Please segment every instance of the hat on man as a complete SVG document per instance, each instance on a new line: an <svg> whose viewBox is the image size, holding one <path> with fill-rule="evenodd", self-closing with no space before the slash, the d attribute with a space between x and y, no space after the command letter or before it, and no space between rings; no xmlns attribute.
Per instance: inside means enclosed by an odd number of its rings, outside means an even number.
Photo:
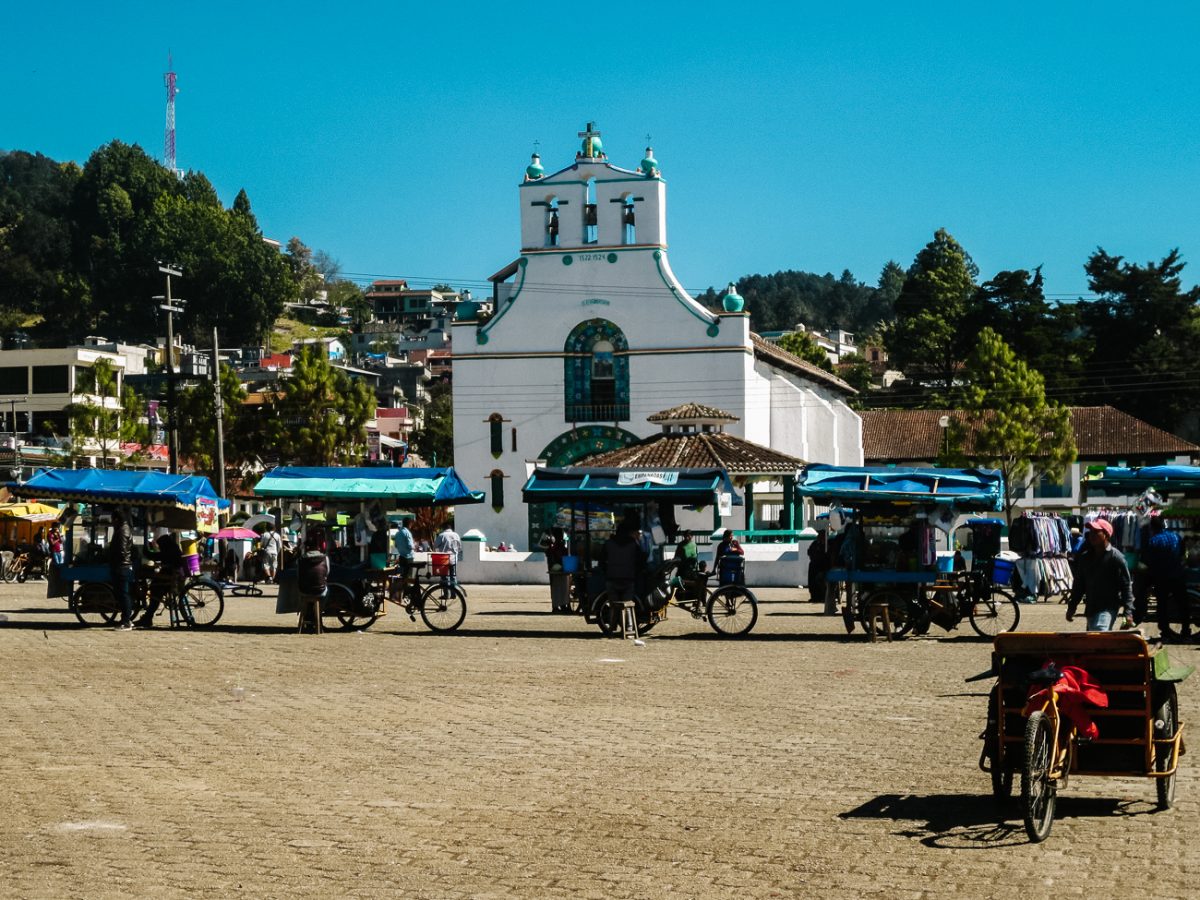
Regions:
<svg viewBox="0 0 1200 900"><path fill-rule="evenodd" d="M1096 519L1086 523L1085 528L1097 531L1102 532L1111 538L1113 534L1113 528L1109 521L1102 519Z"/></svg>

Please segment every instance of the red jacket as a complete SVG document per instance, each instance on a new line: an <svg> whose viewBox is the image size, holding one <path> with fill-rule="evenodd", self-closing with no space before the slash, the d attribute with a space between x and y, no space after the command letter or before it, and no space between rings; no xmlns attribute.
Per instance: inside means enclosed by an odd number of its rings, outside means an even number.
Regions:
<svg viewBox="0 0 1200 900"><path fill-rule="evenodd" d="M1053 691L1058 697L1059 709L1076 728L1081 736L1094 740L1098 735L1098 729L1086 710L1088 705L1105 709L1108 705L1108 695L1093 681L1086 670L1075 666L1065 666L1061 668L1062 677L1050 687L1031 686L1023 714L1027 716L1047 699L1046 691Z"/></svg>

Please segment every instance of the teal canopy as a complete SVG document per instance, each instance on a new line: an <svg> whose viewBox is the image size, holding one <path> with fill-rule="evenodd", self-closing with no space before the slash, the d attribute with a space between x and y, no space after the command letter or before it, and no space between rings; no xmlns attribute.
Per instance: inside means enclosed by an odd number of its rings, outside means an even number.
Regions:
<svg viewBox="0 0 1200 900"><path fill-rule="evenodd" d="M176 508L194 511L198 505L217 506L220 510L229 507L229 501L219 497L207 478L201 476L171 474L159 472L87 468L83 469L43 469L24 483L7 483L10 492L17 497L112 505Z"/></svg>
<svg viewBox="0 0 1200 900"><path fill-rule="evenodd" d="M1163 465L1137 468L1107 467L1101 475L1084 478L1088 495L1130 496L1139 495L1151 487L1164 494L1181 494L1192 497L1200 496L1200 466Z"/></svg>
<svg viewBox="0 0 1200 900"><path fill-rule="evenodd" d="M471 491L452 468L354 467L305 467L281 466L268 471L253 489L257 496L296 499L331 500L360 500L387 499L401 506L444 506L484 502L484 493Z"/></svg>
<svg viewBox="0 0 1200 900"><path fill-rule="evenodd" d="M689 468L642 471L620 468L571 467L567 468L536 468L522 489L525 503L580 501L636 503L660 501L676 504L701 506L712 505L720 492L734 493L725 470L720 468L703 469Z"/></svg>
<svg viewBox="0 0 1200 900"><path fill-rule="evenodd" d="M998 511L1003 508L1004 488L1003 477L998 470L972 469L867 467L842 467L827 465L810 465L803 470L796 488L797 494L824 504L851 502L940 504L966 511Z"/></svg>

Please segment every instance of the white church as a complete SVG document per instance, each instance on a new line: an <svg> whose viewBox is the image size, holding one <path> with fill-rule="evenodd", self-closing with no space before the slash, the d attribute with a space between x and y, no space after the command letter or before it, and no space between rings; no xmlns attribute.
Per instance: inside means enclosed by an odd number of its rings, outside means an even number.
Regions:
<svg viewBox="0 0 1200 900"><path fill-rule="evenodd" d="M474 302L460 304L453 327L455 467L472 488L485 490L488 502L456 510L457 531L480 530L493 545L503 542L526 550L544 525L522 501L521 489L535 465L568 466L587 456L627 446L662 430L647 417L690 402L723 410L736 419L726 430L740 437L809 462L863 465L861 419L846 403L854 391L840 379L752 335L741 298L730 288L719 313L703 306L686 292L671 269L668 253L665 182L650 147L636 170L610 164L597 131L589 124L573 163L547 175L535 153L519 187L521 254L493 276L493 314L485 320ZM746 508L738 505L723 526L744 528Z"/></svg>

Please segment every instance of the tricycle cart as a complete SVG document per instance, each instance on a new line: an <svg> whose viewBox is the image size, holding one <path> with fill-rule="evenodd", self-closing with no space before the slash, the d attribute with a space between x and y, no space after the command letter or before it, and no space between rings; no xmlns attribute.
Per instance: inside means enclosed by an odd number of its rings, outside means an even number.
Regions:
<svg viewBox="0 0 1200 900"><path fill-rule="evenodd" d="M994 796L1002 801L1011 794L1014 775L1019 775L1024 826L1032 842L1044 841L1052 828L1057 794L1072 775L1107 776L1144 776L1155 780L1158 807L1165 810L1173 805L1179 756L1184 752L1183 725L1179 717L1176 684L1191 675L1193 666L1172 665L1165 648L1154 648L1135 632L1088 632L1080 633L1010 633L995 637L992 670L999 677L990 695L980 768L990 773Z"/></svg>
<svg viewBox="0 0 1200 900"><path fill-rule="evenodd" d="M143 547L150 545L150 532L155 528L213 533L219 528L219 511L230 504L218 496L206 478L156 472L93 469L48 469L39 471L26 482L6 485L14 496L84 505L83 523L90 534L85 558L77 557L74 536L76 510L69 507L64 516L67 527L64 565L51 567L47 580L47 597L67 597L72 613L84 625L108 625L117 621L120 612L107 561L98 552L99 510L119 508L138 515L143 527ZM224 609L222 585L206 576L195 574L180 580L159 572L145 559L137 571L133 591L135 612L156 593L170 614L172 623L206 628L217 623Z"/></svg>
<svg viewBox="0 0 1200 900"><path fill-rule="evenodd" d="M255 495L291 501L301 524L300 543L302 547L314 513L336 524L340 513L365 517L387 537L387 510L483 503L483 493L471 491L452 468L354 467L307 467L279 466L267 472L254 488ZM332 560L326 594L319 604L320 616L335 618L344 630L365 629L386 613L386 599L398 603L414 621L418 613L432 631L454 631L466 616L466 594L457 585L421 584L422 562L416 562L407 584L402 584L397 567L379 564L391 549L384 540L384 550L371 553L369 543L346 549L342 560ZM281 573L277 613L298 613L300 598L295 568Z"/></svg>
<svg viewBox="0 0 1200 900"><path fill-rule="evenodd" d="M840 532L830 543L837 544L835 561L825 576L843 595L843 616L850 631L856 622L872 635L879 622L891 638L926 630L932 621L949 630L968 618L979 635L990 638L1000 631L1016 629L1020 610L1012 598L994 586L990 566L977 566L970 572L957 571L948 536L960 513L1000 510L1005 489L1000 471L979 469L808 466L802 471L796 493L830 509L830 531ZM944 553L938 554L938 529L948 535Z"/></svg>

